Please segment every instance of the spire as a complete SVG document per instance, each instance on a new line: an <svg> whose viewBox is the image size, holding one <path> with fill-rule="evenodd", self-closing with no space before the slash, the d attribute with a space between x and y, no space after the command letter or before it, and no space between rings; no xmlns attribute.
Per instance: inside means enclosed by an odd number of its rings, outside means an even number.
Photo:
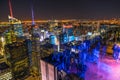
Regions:
<svg viewBox="0 0 120 80"><path fill-rule="evenodd" d="M10 12L10 16L13 17L12 7L11 2L11 0L9 0L9 6Z"/></svg>

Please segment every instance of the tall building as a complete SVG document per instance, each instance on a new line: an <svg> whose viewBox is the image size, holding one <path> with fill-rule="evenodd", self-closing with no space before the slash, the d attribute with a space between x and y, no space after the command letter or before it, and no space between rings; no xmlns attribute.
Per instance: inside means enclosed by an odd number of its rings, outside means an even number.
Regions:
<svg viewBox="0 0 120 80"><path fill-rule="evenodd" d="M12 71L12 75L14 80L18 79L22 79L20 78L24 79L25 76L29 75L29 65L30 67L29 62L29 55L28 51L29 53L28 49L28 45L26 45L25 41L21 42L14 42L11 44L7 44L5 47L5 51L7 58L7 63L10 67Z"/></svg>
<svg viewBox="0 0 120 80"><path fill-rule="evenodd" d="M14 27L14 31L16 35L16 36L20 37L23 36L23 27L22 29L23 25L21 24L14 24L13 27Z"/></svg>
<svg viewBox="0 0 120 80"><path fill-rule="evenodd" d="M41 36L39 27L35 25L36 26L31 26L33 27L32 32L32 70L34 74L38 74L39 69L38 66L38 59L40 55L40 49L41 51L40 46L40 42Z"/></svg>
<svg viewBox="0 0 120 80"><path fill-rule="evenodd" d="M23 35L23 26L20 20L17 19L12 17L8 16L9 19L9 23L10 25L8 30L6 30L5 35L6 44L11 44L12 42L16 42L16 38L18 37L22 37Z"/></svg>
<svg viewBox="0 0 120 80"><path fill-rule="evenodd" d="M73 32L73 26L71 25L63 25L63 33L65 33L63 37L64 39L63 38L64 42L64 43L74 41L75 40Z"/></svg>
<svg viewBox="0 0 120 80"><path fill-rule="evenodd" d="M19 37L23 36L23 25L21 21L15 18L8 16L9 21L10 25L10 26L14 32L17 37Z"/></svg>
<svg viewBox="0 0 120 80"><path fill-rule="evenodd" d="M69 36L73 35L73 26L71 25L63 25L63 32L66 32Z"/></svg>
<svg viewBox="0 0 120 80"><path fill-rule="evenodd" d="M38 52L39 54L40 48L40 36L41 38L40 33L40 29L37 27L38 28L34 27L32 33L32 48L33 52Z"/></svg>

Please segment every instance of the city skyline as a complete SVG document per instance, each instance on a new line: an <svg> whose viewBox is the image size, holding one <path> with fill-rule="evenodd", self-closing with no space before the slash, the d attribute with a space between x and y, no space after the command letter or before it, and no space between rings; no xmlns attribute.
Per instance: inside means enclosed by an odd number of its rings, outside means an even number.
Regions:
<svg viewBox="0 0 120 80"><path fill-rule="evenodd" d="M98 1L92 0L55 0L0 0L0 58L0 80L99 80L120 80L120 22L120 9L119 0L110 0L112 1L104 0L96 0Z"/></svg>
<svg viewBox="0 0 120 80"><path fill-rule="evenodd" d="M110 0L112 1L106 0L101 0L97 1L93 0L92 1L86 0L75 0L77 1L69 0L70 1L66 0L67 1L62 0L58 1L54 0L50 1L51 0L11 0L13 12L14 17L15 17L21 20L32 20L31 17L31 1L32 3L34 12L35 20L46 19L104 19L119 18L120 16L120 9L119 11L120 5L119 6L120 1L118 0ZM0 21L8 21L8 15L10 15L9 6L8 4L8 0L0 0Z"/></svg>

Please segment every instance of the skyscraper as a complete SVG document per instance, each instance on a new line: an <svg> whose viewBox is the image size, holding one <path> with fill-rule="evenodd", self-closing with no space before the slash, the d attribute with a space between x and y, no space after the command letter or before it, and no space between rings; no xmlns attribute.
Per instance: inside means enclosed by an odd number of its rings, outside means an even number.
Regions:
<svg viewBox="0 0 120 80"><path fill-rule="evenodd" d="M30 67L29 62L28 47L25 43L25 41L21 42L14 42L11 44L7 44L5 47L5 51L7 58L7 65L8 63L12 71L13 78L16 80L16 79L20 79L23 78L23 80L25 76L29 74L29 65Z"/></svg>

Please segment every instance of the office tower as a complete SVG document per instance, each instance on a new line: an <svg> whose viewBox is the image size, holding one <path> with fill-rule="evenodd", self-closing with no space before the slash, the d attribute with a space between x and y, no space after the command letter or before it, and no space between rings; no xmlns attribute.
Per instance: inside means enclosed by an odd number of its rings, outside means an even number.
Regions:
<svg viewBox="0 0 120 80"><path fill-rule="evenodd" d="M71 25L63 25L63 33L65 33L65 37L64 35L65 39L64 38L65 42L69 41L68 42L74 41L75 40L73 32L73 26ZM66 36L66 34L67 34L67 35ZM67 39L68 39L69 40L67 40Z"/></svg>
<svg viewBox="0 0 120 80"><path fill-rule="evenodd" d="M10 24L8 31L7 29L5 33L5 38L6 44L11 44L12 42L16 42L16 38L18 37L22 37L23 35L23 27L22 29L23 26L20 20L17 19L12 17L8 16L9 20L9 24Z"/></svg>
<svg viewBox="0 0 120 80"><path fill-rule="evenodd" d="M38 59L40 55L40 49L41 51L40 46L40 30L38 26L34 25L33 27L32 25L32 70L34 73L34 74L38 73L39 70L38 65Z"/></svg>
<svg viewBox="0 0 120 80"><path fill-rule="evenodd" d="M11 29L12 29L17 37L19 37L23 36L23 25L21 21L17 19L10 16L8 16L9 21Z"/></svg>
<svg viewBox="0 0 120 80"><path fill-rule="evenodd" d="M40 29L37 27L33 27L32 34L32 48L33 52L38 52L39 54L40 48Z"/></svg>
<svg viewBox="0 0 120 80"><path fill-rule="evenodd" d="M25 41L21 42L14 42L11 44L7 44L5 47L5 51L7 58L7 63L10 67L12 71L13 80L14 78L15 80L18 79L22 79L20 78L24 79L25 76L29 75L29 66L30 68L29 62L28 47L25 42Z"/></svg>

